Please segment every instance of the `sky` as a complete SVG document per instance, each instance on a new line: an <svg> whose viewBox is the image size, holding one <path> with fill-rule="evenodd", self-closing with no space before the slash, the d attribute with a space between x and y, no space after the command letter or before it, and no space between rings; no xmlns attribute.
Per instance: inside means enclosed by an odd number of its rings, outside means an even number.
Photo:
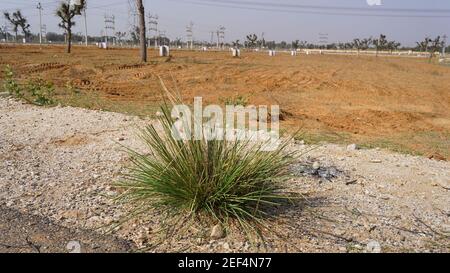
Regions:
<svg viewBox="0 0 450 273"><path fill-rule="evenodd" d="M388 39L400 41L403 45L411 45L427 36L450 35L450 1L446 0L241 0L144 0L146 11L158 15L158 29L166 32L166 36L172 39L177 38L186 39L186 26L192 21L195 40L211 41L211 31L216 31L220 25L225 26L225 41L239 40L244 41L247 34L256 33L259 37L263 33L266 40L288 41L299 40L318 43L324 35L329 43L350 41L354 38L377 36L381 33L388 35ZM115 25L116 31L128 32L133 21L129 16L128 0L87 0L88 6L87 12L88 30L89 35L101 35L105 26L104 14L114 15L116 20ZM60 0L0 0L0 11L12 11L19 8L29 20L33 32L37 34L39 27L39 13L35 6L41 1L43 9L42 21L47 27L48 32L63 32L57 27L58 19L54 14ZM84 32L84 22L82 17L78 15L74 32ZM381 2L381 5L369 5L369 2ZM6 22L2 15L0 19L1 26Z"/></svg>

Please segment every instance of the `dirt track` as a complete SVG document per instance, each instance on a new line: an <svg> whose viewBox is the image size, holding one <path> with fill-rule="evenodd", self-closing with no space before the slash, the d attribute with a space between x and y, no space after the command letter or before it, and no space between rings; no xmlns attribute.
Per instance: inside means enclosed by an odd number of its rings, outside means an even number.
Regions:
<svg viewBox="0 0 450 273"><path fill-rule="evenodd" d="M156 75L161 76L170 87L179 89L189 103L194 96L201 95L206 103L215 103L238 94L247 97L250 104L279 104L284 112L284 128L295 128L302 127L309 133L321 135L324 140L339 142L359 142L372 147L379 146L407 152L415 152L431 157L445 159L450 158L450 68L434 64L428 64L425 60L404 58L378 58L363 56L340 56L302 55L294 57L281 53L272 58L263 53L243 52L241 59L233 59L228 52L204 52L172 51L172 58L157 58L154 51L150 51L150 63L145 65L138 63L138 50L126 49L105 51L101 49L76 47L70 57L65 56L63 47L29 47L0 47L0 64L12 64L20 78L42 77L55 82L59 87L58 96L63 104L141 114L154 114L154 107L160 99L160 87ZM75 99L67 90L67 85L82 91L82 95Z"/></svg>
<svg viewBox="0 0 450 273"><path fill-rule="evenodd" d="M368 246L380 246L382 252L450 252L450 226L449 217L450 163L394 153L382 149L364 150L349 150L344 146L323 144L299 159L298 164L292 167L292 178L285 184L289 190L300 193L307 197L302 203L282 208L275 212L277 217L268 221L273 231L265 235L266 245L250 245L242 235L231 231L226 238L215 240L209 239L210 227L200 227L167 239L159 245L161 217L161 211L148 211L145 217L131 221L114 230L114 234L122 239L131 240L150 251L165 252L265 252L362 252L373 251ZM128 161L128 156L118 143L138 149L144 149L134 135L136 126L140 127L149 122L121 114L68 107L42 108L0 98L0 206L29 215L34 214L45 222L49 221L72 230L88 230L87 239L93 231L104 232L123 219L134 210L126 205L114 203L112 199L118 193L111 184L119 179L119 175ZM310 169L314 162L319 163L321 171L332 170L337 175L328 180L309 175L304 169ZM17 245L28 244L24 237L15 241L14 233L1 233L9 236L4 242ZM67 236L83 236L62 231L58 235L65 244ZM289 149L302 150L312 148L294 142ZM52 229L37 226L34 231L41 235ZM109 238L100 250L111 251L117 249L108 247ZM62 244L58 244L50 250L59 251ZM21 222L25 227L30 228L26 223Z"/></svg>

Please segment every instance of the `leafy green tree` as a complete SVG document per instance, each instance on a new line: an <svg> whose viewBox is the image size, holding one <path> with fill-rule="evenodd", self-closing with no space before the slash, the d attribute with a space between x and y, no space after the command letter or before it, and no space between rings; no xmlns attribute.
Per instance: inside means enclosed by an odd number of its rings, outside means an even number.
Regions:
<svg viewBox="0 0 450 273"><path fill-rule="evenodd" d="M66 51L67 53L71 53L72 40L72 27L75 26L74 17L78 15L81 15L81 12L84 8L86 4L86 0L80 0L79 5L71 5L65 2L62 2L59 7L56 11L56 15L61 19L61 22L57 25L61 28L64 29L67 35L67 47Z"/></svg>

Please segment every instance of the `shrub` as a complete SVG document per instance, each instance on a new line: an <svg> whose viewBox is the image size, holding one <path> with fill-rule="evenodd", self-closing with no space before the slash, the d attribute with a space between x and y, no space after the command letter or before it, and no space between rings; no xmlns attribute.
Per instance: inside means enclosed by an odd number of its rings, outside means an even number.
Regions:
<svg viewBox="0 0 450 273"><path fill-rule="evenodd" d="M293 154L286 152L287 141L280 145L275 151L267 152L262 151L260 145L245 141L207 140L178 140L173 137L171 131L174 121L170 114L169 106L165 103L161 108L162 114L157 118L162 126L160 130L151 125L142 130L141 138L150 151L149 155L129 149L132 164L123 181L116 185L124 190L120 199L124 201L132 201L145 212L147 206L172 212L176 215L188 215L194 218L221 223L227 225L233 222L239 226L252 228L260 227L268 213L268 209L281 205L290 199L287 193L282 190L281 182L286 179L288 167L294 159Z"/></svg>
<svg viewBox="0 0 450 273"><path fill-rule="evenodd" d="M54 92L54 87L53 83L40 79L29 80L25 86L21 86L15 79L15 75L11 66L7 65L4 71L5 80L4 81L4 89L12 96L18 98L23 99L30 103L41 106L54 104L52 97Z"/></svg>
<svg viewBox="0 0 450 273"><path fill-rule="evenodd" d="M27 85L27 90L33 99L33 103L40 106L49 105L53 104L54 102L52 98L54 91L54 87L53 83L46 81L42 79L39 79L35 80L30 80Z"/></svg>
<svg viewBox="0 0 450 273"><path fill-rule="evenodd" d="M5 67L4 74L4 78L5 76L4 83L4 90L10 94L12 96L19 97L23 97L19 84L15 81L14 77L14 73L12 68L9 64Z"/></svg>

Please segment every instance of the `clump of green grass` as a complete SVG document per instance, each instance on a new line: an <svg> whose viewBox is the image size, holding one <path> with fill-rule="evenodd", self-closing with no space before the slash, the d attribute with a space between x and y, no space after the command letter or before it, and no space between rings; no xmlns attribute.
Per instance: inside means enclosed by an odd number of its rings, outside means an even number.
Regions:
<svg viewBox="0 0 450 273"><path fill-rule="evenodd" d="M221 98L220 101L226 105L243 106L245 106L244 107L248 105L248 98L241 95L237 95L233 96L224 98Z"/></svg>
<svg viewBox="0 0 450 273"><path fill-rule="evenodd" d="M288 168L295 158L293 154L286 151L287 141L278 146L276 150L268 152L262 150L262 145L246 141L208 140L178 140L173 137L171 129L175 122L171 115L168 103L161 107L162 114L158 119L162 126L159 130L151 124L142 131L141 138L148 148L150 153L140 153L136 151L130 150L131 166L124 180L116 186L125 190L120 198L124 201L132 201L138 206L136 211L143 207L142 213L148 207L171 212L172 216L188 215L197 220L215 223L219 222L227 226L235 222L239 226L256 230L270 214L270 209L284 204L292 198L282 189L282 181L288 177Z"/></svg>

